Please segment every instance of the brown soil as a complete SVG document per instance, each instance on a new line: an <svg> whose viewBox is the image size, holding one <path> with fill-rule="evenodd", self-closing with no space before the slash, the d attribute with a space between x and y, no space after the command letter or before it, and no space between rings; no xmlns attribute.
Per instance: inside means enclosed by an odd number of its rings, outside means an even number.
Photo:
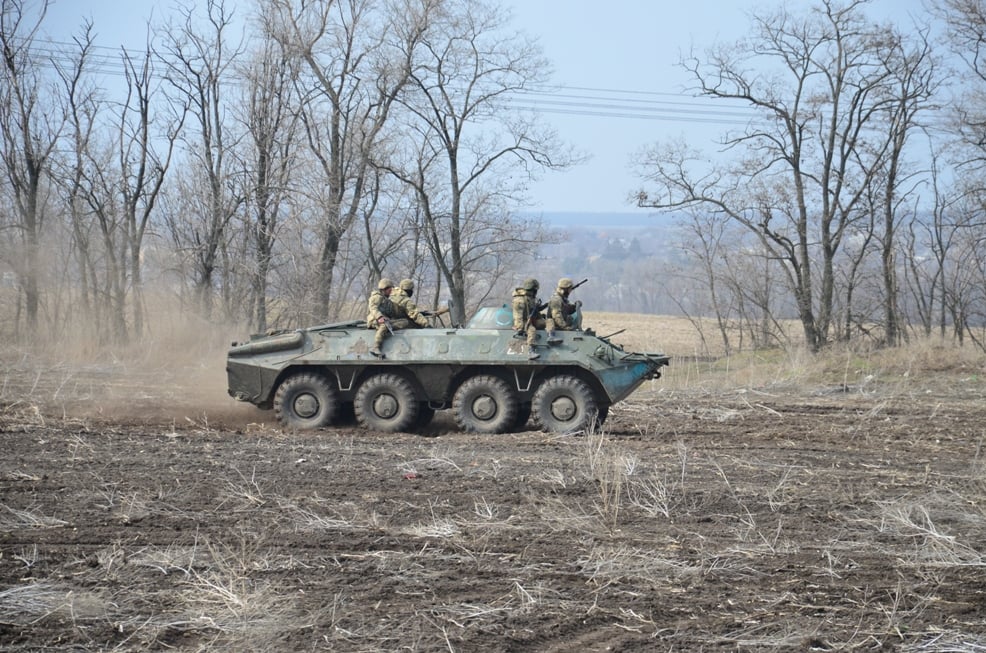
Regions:
<svg viewBox="0 0 986 653"><path fill-rule="evenodd" d="M949 373L920 382L747 387L743 390L700 391L657 380L614 408L602 432L564 436L527 431L492 438L458 433L441 413L425 434L379 434L350 427L303 433L281 432L267 414L225 398L221 367L203 366L199 391L188 372L173 376L161 371L122 375L116 368L45 366L21 359L5 366L0 424L0 649L7 651L115 650L344 651L971 651L986 648L986 470L982 457L985 386L979 377Z"/></svg>

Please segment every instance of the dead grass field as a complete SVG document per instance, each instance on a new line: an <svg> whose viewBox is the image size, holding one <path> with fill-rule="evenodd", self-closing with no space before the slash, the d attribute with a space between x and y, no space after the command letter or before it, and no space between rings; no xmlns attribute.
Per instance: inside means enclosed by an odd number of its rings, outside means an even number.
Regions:
<svg viewBox="0 0 986 653"><path fill-rule="evenodd" d="M169 335L158 346L99 357L87 353L3 351L0 380L0 647L3 651L905 651L909 652L986 651L986 375L982 356L924 343L889 352L831 352L817 358L777 350L714 360L698 357L686 320L590 313L586 322L602 334L628 328L613 339L631 349L669 352L674 358L668 373L613 409L603 430L568 437L528 431L493 437L456 433L450 419L438 418L425 434L380 434L349 428L283 433L267 414L225 396L224 345L241 333L188 340Z"/></svg>

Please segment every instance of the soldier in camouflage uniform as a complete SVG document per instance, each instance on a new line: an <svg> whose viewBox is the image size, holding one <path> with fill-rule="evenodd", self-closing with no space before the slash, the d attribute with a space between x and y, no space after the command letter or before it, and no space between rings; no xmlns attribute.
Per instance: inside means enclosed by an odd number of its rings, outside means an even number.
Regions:
<svg viewBox="0 0 986 653"><path fill-rule="evenodd" d="M576 313L582 302L569 302L569 296L575 284L570 278L561 278L558 282L555 292L548 301L546 325L549 345L562 341L554 335L555 330L578 330L582 327L576 320Z"/></svg>
<svg viewBox="0 0 986 653"><path fill-rule="evenodd" d="M385 338L394 327L392 321L397 315L394 303L390 298L394 288L393 282L387 278L382 278L378 283L378 287L370 296L368 302L367 328L376 329L374 341L374 346L369 352L376 357L384 358L381 347Z"/></svg>
<svg viewBox="0 0 986 653"><path fill-rule="evenodd" d="M537 293L539 289L539 282L535 279L529 278L524 281L522 285L514 290L512 298L512 305L514 328L520 337L526 336L530 360L540 358L535 350L536 330L545 328L545 320L538 310Z"/></svg>
<svg viewBox="0 0 986 653"><path fill-rule="evenodd" d="M400 282L397 292L390 298L396 309L396 319L392 321L391 325L393 329L413 327L422 328L430 326L426 317L411 299L414 289L413 280L405 279Z"/></svg>

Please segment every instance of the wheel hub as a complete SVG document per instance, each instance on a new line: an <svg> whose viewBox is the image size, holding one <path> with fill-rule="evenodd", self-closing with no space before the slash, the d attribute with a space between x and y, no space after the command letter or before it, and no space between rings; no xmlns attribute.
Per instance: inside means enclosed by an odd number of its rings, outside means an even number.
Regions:
<svg viewBox="0 0 986 653"><path fill-rule="evenodd" d="M559 397L552 401L551 406L551 414L556 420L564 422L572 420L577 415L577 405L569 396Z"/></svg>
<svg viewBox="0 0 986 653"><path fill-rule="evenodd" d="M319 403L316 397L311 394L306 393L298 396L295 400L293 405L294 411L300 418L311 418L319 411Z"/></svg>
<svg viewBox="0 0 986 653"><path fill-rule="evenodd" d="M483 395L475 399L472 404L472 410L473 414L477 419L484 420L489 420L493 418L497 411L496 403L489 395Z"/></svg>
<svg viewBox="0 0 986 653"><path fill-rule="evenodd" d="M399 405L395 397L389 394L382 394L373 399L373 410L376 415L383 419L391 419L398 413Z"/></svg>

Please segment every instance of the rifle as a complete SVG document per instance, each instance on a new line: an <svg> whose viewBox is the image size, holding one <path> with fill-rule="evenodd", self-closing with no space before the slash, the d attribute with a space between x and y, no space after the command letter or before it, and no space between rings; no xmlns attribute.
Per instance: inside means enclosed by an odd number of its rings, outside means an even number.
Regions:
<svg viewBox="0 0 986 653"><path fill-rule="evenodd" d="M377 320L379 324L381 319L382 320L387 329L391 336L393 336L394 332L391 325L391 319L385 316L383 316Z"/></svg>
<svg viewBox="0 0 986 653"><path fill-rule="evenodd" d="M525 325L525 330L529 327L534 325L534 321L538 314L546 308L548 307L548 302L537 302L534 309L529 316L526 324Z"/></svg>
<svg viewBox="0 0 986 653"><path fill-rule="evenodd" d="M429 318L432 317L437 317L449 313L450 309L446 306L438 309L434 311L424 310L419 310L419 313L424 316Z"/></svg>
<svg viewBox="0 0 986 653"><path fill-rule="evenodd" d="M573 285L571 289L570 288L570 292L573 291L578 288L582 285L586 283L590 279L586 278Z"/></svg>

